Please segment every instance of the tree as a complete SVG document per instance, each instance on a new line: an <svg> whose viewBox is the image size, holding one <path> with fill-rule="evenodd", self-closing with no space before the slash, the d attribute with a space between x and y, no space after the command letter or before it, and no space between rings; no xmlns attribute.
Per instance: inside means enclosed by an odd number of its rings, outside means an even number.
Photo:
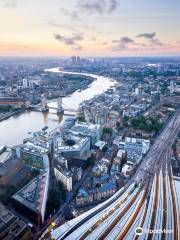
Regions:
<svg viewBox="0 0 180 240"><path fill-rule="evenodd" d="M10 185L8 186L7 187L5 193L1 194L0 195L0 199L2 202L2 203L6 205L10 203L11 199L11 196L16 192L16 188L14 186Z"/></svg>
<svg viewBox="0 0 180 240"><path fill-rule="evenodd" d="M120 122L117 122L116 125L117 128L121 127L120 126Z"/></svg>
<svg viewBox="0 0 180 240"><path fill-rule="evenodd" d="M175 142L172 146L173 151L175 151L175 153L177 149L176 144Z"/></svg>
<svg viewBox="0 0 180 240"><path fill-rule="evenodd" d="M102 149L102 152L105 152L103 153L107 152L108 148L106 144Z"/></svg>
<svg viewBox="0 0 180 240"><path fill-rule="evenodd" d="M87 161L87 166L89 167L93 167L95 163L94 158L92 156L88 158Z"/></svg>
<svg viewBox="0 0 180 240"><path fill-rule="evenodd" d="M129 120L129 116L124 116L124 121L128 122Z"/></svg>
<svg viewBox="0 0 180 240"><path fill-rule="evenodd" d="M50 191L47 204L46 211L47 211L47 215L51 214L55 209L56 211L60 208L60 204L62 199L62 195L61 191L60 191L54 189L50 190Z"/></svg>
<svg viewBox="0 0 180 240"><path fill-rule="evenodd" d="M77 119L77 121L82 122L86 122L85 117L83 116L78 116Z"/></svg>
<svg viewBox="0 0 180 240"><path fill-rule="evenodd" d="M124 116L123 122L123 126L126 127L130 126L129 125L129 116Z"/></svg>
<svg viewBox="0 0 180 240"><path fill-rule="evenodd" d="M112 135L113 130L111 129L113 128L105 127L103 129L103 134L108 134Z"/></svg>
<svg viewBox="0 0 180 240"><path fill-rule="evenodd" d="M162 127L162 122L161 124L158 120L158 118L154 119L151 118L151 119L146 120L144 116L139 116L137 117L136 117L132 119L131 120L131 124L133 128L143 130L147 132L151 132L153 131L158 132Z"/></svg>

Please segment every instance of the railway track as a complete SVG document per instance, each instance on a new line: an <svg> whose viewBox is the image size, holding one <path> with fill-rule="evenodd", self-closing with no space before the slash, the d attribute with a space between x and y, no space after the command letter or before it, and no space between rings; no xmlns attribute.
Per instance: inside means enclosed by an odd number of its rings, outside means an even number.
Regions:
<svg viewBox="0 0 180 240"><path fill-rule="evenodd" d="M119 200L116 201L115 205L109 208L100 216L88 229L80 236L79 240L82 240L86 238L94 231L105 221L107 221L110 216L111 216L117 211L121 210L124 206L124 205L130 196L132 192L131 192L134 187L134 183L131 188L128 190L121 196Z"/></svg>
<svg viewBox="0 0 180 240"><path fill-rule="evenodd" d="M138 212L134 215L134 219L131 220L133 220L126 230L126 232L122 232L122 235L124 235L124 239L138 239L138 235L136 235L136 229L140 227L141 229L143 225L145 220L149 203L149 200L152 187L153 184L152 177L149 179L149 184L147 184L146 189L146 193L144 197L144 200L141 207ZM119 237L121 237L120 235Z"/></svg>
<svg viewBox="0 0 180 240"><path fill-rule="evenodd" d="M99 240L103 240L107 237L105 236L108 236L112 230L118 223L132 206L136 200L140 193L140 191L138 191L132 199L130 203L128 205L123 211L119 213L113 221L101 234L97 239Z"/></svg>
<svg viewBox="0 0 180 240"><path fill-rule="evenodd" d="M173 207L174 219L174 230L173 228L174 238L176 240L177 238L178 240L180 236L179 231L179 225L178 210L177 203L176 194L173 181L172 176L172 170L170 170L170 185L172 196Z"/></svg>
<svg viewBox="0 0 180 240"><path fill-rule="evenodd" d="M146 193L144 193L138 205L135 210L135 211L131 216L127 223L124 227L121 233L119 234L118 239L119 240L124 240L126 235L128 232L130 228L134 222L142 207L145 201Z"/></svg>
<svg viewBox="0 0 180 240"><path fill-rule="evenodd" d="M163 214L162 225L162 229L166 229L167 225L167 198L166 193L167 195L166 191L167 193L166 181L166 177L164 173L163 175ZM166 240L166 236L164 232L163 232L161 236L161 240Z"/></svg>
<svg viewBox="0 0 180 240"><path fill-rule="evenodd" d="M165 160L168 156L167 150L172 144L173 139L176 137L177 131L179 127L180 122L179 118L179 111L174 116L169 122L166 129L165 127L155 143L152 147L151 151L149 152L133 178L134 181L144 179L145 184L150 182L147 179L147 174L149 171L152 178L156 173L155 182L155 189L153 195L153 203L148 202L150 198L147 195L147 198L143 197L138 203L137 207L128 220L126 225L124 226L123 230L119 236L119 239L123 239L122 237L128 236L128 232L131 226L140 212L140 210L145 203L145 198L148 210L145 209L142 216L140 226L144 227L147 223L147 229L154 229L156 226L157 213L156 210L158 205L159 187L159 179L158 172ZM75 238L80 240L87 239L94 239L90 238L93 232L94 232L105 222L109 219L109 226L95 239L101 240L102 239L104 240L118 224L127 213L129 209L136 201L140 192L139 190L132 198L130 202L127 207L122 209L122 211L118 212L118 208L116 202L120 199L123 194L123 192L114 196L110 201L97 208L89 214L85 215L79 222L77 222L65 231L58 239L71 239L72 233L77 231L82 226L83 230L80 238ZM163 177L162 183L163 187L162 195L163 199L161 203L164 209L167 209L166 188L165 178ZM167 225L167 215L165 210L163 213L163 220L158 219L158 227L161 221L163 227L164 226ZM95 219L102 212L99 219L95 220L95 223L91 223L89 229L86 225L86 223L91 221L91 219ZM153 238L153 234L147 234L146 237L148 238L140 238L150 240ZM173 185L171 180L170 184L173 195L173 201L175 198L175 191L173 194ZM177 208L176 204L173 204L173 213ZM178 223L177 214L174 218L174 222ZM176 226L175 232L176 230L175 237L179 237ZM164 153L167 153L167 157L163 157ZM115 219L110 219L113 215ZM139 239L136 235L134 239ZM112 208L108 207L112 204ZM143 174L140 173L144 170ZM126 191L128 188L126 185ZM153 204L152 207L149 205ZM150 206L152 209L149 210ZM121 206L122 208L122 201Z"/></svg>

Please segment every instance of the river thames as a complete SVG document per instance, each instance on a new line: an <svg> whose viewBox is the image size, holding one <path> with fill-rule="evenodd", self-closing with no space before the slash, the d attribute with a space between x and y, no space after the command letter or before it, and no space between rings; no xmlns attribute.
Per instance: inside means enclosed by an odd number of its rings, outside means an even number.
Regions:
<svg viewBox="0 0 180 240"><path fill-rule="evenodd" d="M6 145L10 147L17 145L22 143L24 138L31 136L30 133L36 131L40 131L43 127L48 126L48 130L50 131L55 128L59 126L67 116L58 116L53 110L48 113L35 112L31 111L26 111L18 115L11 117L8 119L0 122L0 145ZM73 73L74 74L79 74L93 77L95 80L85 89L80 92L78 90L69 96L63 98L63 104L66 108L73 109L77 109L80 103L84 101L92 98L96 95L100 94L107 90L109 87L114 86L115 82L111 79L107 77L99 76L91 74L81 73ZM62 72L57 68L53 68L51 69L47 69L46 71L63 73L72 74L72 72ZM57 107L56 102L53 101L49 103L50 106Z"/></svg>

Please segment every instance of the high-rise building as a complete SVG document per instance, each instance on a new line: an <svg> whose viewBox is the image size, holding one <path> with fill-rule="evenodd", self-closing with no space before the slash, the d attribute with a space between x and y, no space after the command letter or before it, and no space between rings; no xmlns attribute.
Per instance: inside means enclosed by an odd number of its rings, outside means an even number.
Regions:
<svg viewBox="0 0 180 240"><path fill-rule="evenodd" d="M21 189L16 193L14 194L12 198L14 207L20 211L21 213L25 215L34 222L37 223L40 221L40 223L43 223L45 219L46 206L48 197L49 181L49 169L45 169L47 170L42 172L39 175Z"/></svg>
<svg viewBox="0 0 180 240"><path fill-rule="evenodd" d="M171 81L170 84L170 93L173 94L175 90L175 88L174 81Z"/></svg>
<svg viewBox="0 0 180 240"><path fill-rule="evenodd" d="M177 78L179 75L179 69L177 69L176 74Z"/></svg>
<svg viewBox="0 0 180 240"><path fill-rule="evenodd" d="M86 137L90 137L91 139L91 143L93 144L98 141L99 141L102 135L102 129L101 125L97 124L92 124L88 123L90 124L84 123L77 123L72 127L71 131L72 133L81 135Z"/></svg>
<svg viewBox="0 0 180 240"><path fill-rule="evenodd" d="M23 87L26 88L28 87L28 81L25 77L25 79L23 79Z"/></svg>
<svg viewBox="0 0 180 240"><path fill-rule="evenodd" d="M70 191L72 190L72 179L73 175L72 174L70 170L69 172L69 170L62 167L58 164L57 163L55 169L54 167L54 172L57 180L63 183L63 184L69 192Z"/></svg>
<svg viewBox="0 0 180 240"><path fill-rule="evenodd" d="M32 145L24 144L25 145L20 145L16 147L16 155L18 159L20 158L25 162L27 163L34 168L38 169L38 170L42 169L46 169L49 168L49 159L47 153L44 149L33 146Z"/></svg>
<svg viewBox="0 0 180 240"><path fill-rule="evenodd" d="M77 61L76 56L72 56L71 59L72 63L75 64L76 64Z"/></svg>
<svg viewBox="0 0 180 240"><path fill-rule="evenodd" d="M57 136L55 144L55 153L58 154L62 154L63 157L67 158L78 157L82 156L90 151L90 137L88 137L76 134L68 133L62 137L61 135Z"/></svg>

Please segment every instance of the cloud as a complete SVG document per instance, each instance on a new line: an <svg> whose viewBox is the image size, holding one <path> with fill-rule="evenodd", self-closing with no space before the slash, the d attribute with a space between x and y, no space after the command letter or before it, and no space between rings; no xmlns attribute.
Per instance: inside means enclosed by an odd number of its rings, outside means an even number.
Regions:
<svg viewBox="0 0 180 240"><path fill-rule="evenodd" d="M111 42L121 44L126 44L134 42L134 40L126 36L124 37L123 37L118 40L114 40Z"/></svg>
<svg viewBox="0 0 180 240"><path fill-rule="evenodd" d="M72 47L72 50L82 50L82 46L78 43L84 39L84 38L82 33L75 33L71 35L73 36L64 36L60 34L54 33L53 35L55 39L59 41L60 42L62 42L67 45Z"/></svg>
<svg viewBox="0 0 180 240"><path fill-rule="evenodd" d="M154 32L150 33L143 33L136 36L138 38L143 38L150 39L154 39L156 35L156 33Z"/></svg>
<svg viewBox="0 0 180 240"><path fill-rule="evenodd" d="M151 45L156 46L163 46L164 44L159 40L161 39L156 38L156 33L154 32L150 33L143 33L136 36L138 38L143 38L149 40Z"/></svg>
<svg viewBox="0 0 180 240"><path fill-rule="evenodd" d="M68 9L62 8L60 10L63 15L70 17L71 20L75 21L80 20L80 19L79 15L77 11L69 11Z"/></svg>
<svg viewBox="0 0 180 240"><path fill-rule="evenodd" d="M165 44L161 42L161 40L157 38L156 38L152 39L152 41L153 45L160 46L164 46Z"/></svg>
<svg viewBox="0 0 180 240"><path fill-rule="evenodd" d="M98 13L102 14L104 12L105 2L104 0L101 1L97 0L81 0L78 5L81 10L86 11L92 13Z"/></svg>
<svg viewBox="0 0 180 240"><path fill-rule="evenodd" d="M113 40L112 42L116 44L116 45L113 49L114 51L118 51L127 50L129 47L129 45L134 44L135 44L135 42L132 38L125 36L123 37L118 40Z"/></svg>
<svg viewBox="0 0 180 240"><path fill-rule="evenodd" d="M89 15L98 14L102 15L106 13L107 14L109 14L113 12L117 9L119 5L118 0L78 0L78 1L73 10L72 11L64 8L60 8L61 13L66 16L70 18L71 20L76 21L81 20L82 16L88 13Z"/></svg>
<svg viewBox="0 0 180 240"><path fill-rule="evenodd" d="M150 33L143 33L136 35L134 39L127 36L125 36L121 38L118 40L113 40L112 43L115 44L113 48L110 49L113 51L155 51L164 49L171 46L170 44L163 43L160 39L156 37L156 33L154 32ZM143 40L144 41L138 41L141 37Z"/></svg>
<svg viewBox="0 0 180 240"><path fill-rule="evenodd" d="M4 3L3 8L6 8L13 9L17 8L17 2L12 0L8 0Z"/></svg>
<svg viewBox="0 0 180 240"><path fill-rule="evenodd" d="M116 0L80 0L77 5L77 9L87 12L91 14L97 13L98 14L111 13L117 9L118 5L118 1Z"/></svg>
<svg viewBox="0 0 180 240"><path fill-rule="evenodd" d="M109 12L112 12L116 10L119 4L116 0L110 0L109 3Z"/></svg>
<svg viewBox="0 0 180 240"><path fill-rule="evenodd" d="M68 45L74 45L79 41L83 40L83 38L82 34L78 33L72 34L73 35L69 37L63 36L64 35L54 33L54 35L53 33L55 39L61 42L63 42Z"/></svg>
<svg viewBox="0 0 180 240"><path fill-rule="evenodd" d="M122 37L118 42L122 44L127 44L132 43L135 41L133 39L125 36L126 37ZM116 40L115 39L115 41L116 41Z"/></svg>

